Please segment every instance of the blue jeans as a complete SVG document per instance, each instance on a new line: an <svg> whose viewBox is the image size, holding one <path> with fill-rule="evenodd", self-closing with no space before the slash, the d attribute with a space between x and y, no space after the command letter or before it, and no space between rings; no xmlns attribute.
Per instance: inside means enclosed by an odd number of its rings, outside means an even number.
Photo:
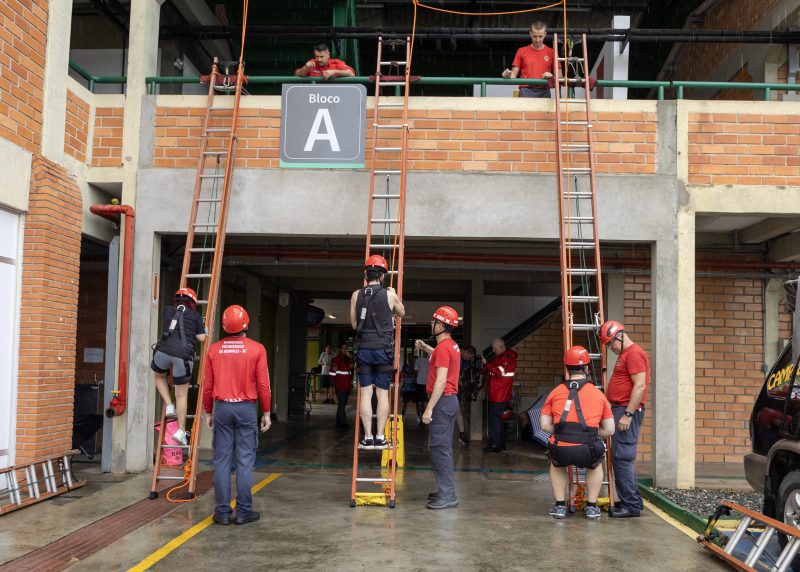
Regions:
<svg viewBox="0 0 800 572"><path fill-rule="evenodd" d="M639 433L644 417L644 409L637 410L631 420L631 425L627 431L619 431L618 424L626 409L626 406L612 406L612 411L617 429L612 438L612 461L617 497L616 501L621 506L633 512L641 512L643 508L642 498L638 489L634 466L637 454L637 445Z"/></svg>
<svg viewBox="0 0 800 572"><path fill-rule="evenodd" d="M258 443L258 419L256 402L247 402L231 403L217 400L214 407L213 448L214 480L216 506L215 513L220 516L226 516L232 513L230 505L232 459L235 451L236 461L236 505L237 516L243 517L252 512L252 475Z"/></svg>
<svg viewBox="0 0 800 572"><path fill-rule="evenodd" d="M539 88L521 87L519 91L519 97L530 98L551 98L551 93L549 88Z"/></svg>
<svg viewBox="0 0 800 572"><path fill-rule="evenodd" d="M442 395L432 410L432 419L429 425L429 448L431 456L431 463L439 496L448 500L456 498L454 478L453 439L453 432L458 410L458 399L456 395L446 396Z"/></svg>

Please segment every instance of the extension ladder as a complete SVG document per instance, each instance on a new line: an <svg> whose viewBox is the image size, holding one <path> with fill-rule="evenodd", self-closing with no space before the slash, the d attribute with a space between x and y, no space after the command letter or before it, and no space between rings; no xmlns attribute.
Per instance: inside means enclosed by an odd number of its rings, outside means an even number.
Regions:
<svg viewBox="0 0 800 572"><path fill-rule="evenodd" d="M76 454L80 454L80 450L72 450L61 454L42 457L23 463L0 469L0 483L5 482L0 487L0 495L6 496L8 503L0 506L0 515L13 511L60 494L83 486L86 482L76 480L72 474L71 463L71 457Z"/></svg>
<svg viewBox="0 0 800 572"><path fill-rule="evenodd" d="M193 286L199 297L198 309L203 315L208 334L199 351L197 383L189 387L197 390L195 414L186 416L192 423L189 445L171 445L165 443L166 427L166 411L162 405L160 430L157 442L150 498L158 498L159 481L180 482L167 494L170 501L172 492L188 487L187 498L194 499L198 451L201 431L202 399L206 351L214 334L229 201L237 141L236 133L242 87L246 81L243 62L240 55L232 107L213 105L220 75L218 58L214 58L211 74L207 76L209 87L191 209L179 287ZM162 450L178 448L184 451L188 457L181 469L162 465ZM238 62L224 62L225 67L233 67ZM229 86L218 86L227 93Z"/></svg>
<svg viewBox="0 0 800 572"><path fill-rule="evenodd" d="M800 530L734 503L724 502L709 518L702 535L696 539L705 548L737 570L750 571L769 569L770 571L781 572L792 569L793 562L800 549ZM740 513L743 517L730 538L721 535L715 526L721 516L731 516L731 510ZM785 539L779 557L775 559L765 551L777 532L784 535ZM739 545L746 536L750 539L752 544L748 549ZM751 528L757 525L761 532L757 538L753 534Z"/></svg>
<svg viewBox="0 0 800 572"><path fill-rule="evenodd" d="M410 37L403 40L385 40L378 38L372 133L372 154L365 259L372 254L381 254L390 263L389 280L402 300L403 284L408 131L408 104L410 81L411 48ZM361 450L357 447L360 437L360 390L357 395L351 494L350 503L352 507L360 505L375 505L395 507L398 431L403 429L398 416L401 358L401 318L397 317L395 323L393 377L390 393L390 414L387 423L389 438L389 467L379 475L364 475L359 471ZM404 88L402 102L381 100L381 89L387 87ZM405 46L404 60L384 60L384 43L393 49L400 46ZM363 491L362 486L380 486L382 491Z"/></svg>
<svg viewBox="0 0 800 572"><path fill-rule="evenodd" d="M572 56L571 40L564 38L564 55L558 55L558 35L554 34L555 56L553 72L555 89L558 210L559 215L563 337L565 351L574 345L584 346L590 352L592 380L605 382L605 355L597 340L596 331L604 321L601 263L598 229L591 115L588 56L586 36L582 38L583 57ZM570 507L573 511L576 504L580 504L585 485L574 467L569 467ZM607 484L612 482L612 467L607 454ZM573 92L580 87L584 87L584 98L574 97ZM609 484L609 501L613 506L613 491ZM607 450L610 454L611 441L607 439ZM562 66L568 71L562 76Z"/></svg>

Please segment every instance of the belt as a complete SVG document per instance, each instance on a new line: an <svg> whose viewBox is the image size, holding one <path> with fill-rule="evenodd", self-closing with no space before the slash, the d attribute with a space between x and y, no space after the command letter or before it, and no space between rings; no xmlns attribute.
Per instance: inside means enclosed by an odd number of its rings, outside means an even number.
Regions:
<svg viewBox="0 0 800 572"><path fill-rule="evenodd" d="M628 404L612 403L611 402L611 407L623 407L627 408ZM634 411L642 411L643 407L643 405L641 405Z"/></svg>
<svg viewBox="0 0 800 572"><path fill-rule="evenodd" d="M216 401L219 401L229 403L253 403L257 401L253 399L246 399L230 398L228 399L216 399Z"/></svg>

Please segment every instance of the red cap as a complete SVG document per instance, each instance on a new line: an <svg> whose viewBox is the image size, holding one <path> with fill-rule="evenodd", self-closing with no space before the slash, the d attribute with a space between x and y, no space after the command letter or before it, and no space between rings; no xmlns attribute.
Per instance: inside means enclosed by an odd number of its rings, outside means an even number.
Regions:
<svg viewBox="0 0 800 572"><path fill-rule="evenodd" d="M564 364L567 366L584 366L590 364L590 359L589 352L584 347L576 345L569 348L564 355Z"/></svg>
<svg viewBox="0 0 800 572"><path fill-rule="evenodd" d="M249 316L244 308L238 305L232 305L225 309L222 316L222 326L224 331L228 333L233 334L241 332L247 328L249 324Z"/></svg>
<svg viewBox="0 0 800 572"><path fill-rule="evenodd" d="M624 327L622 323L612 320L607 320L600 328L599 333L600 343L604 346L611 342L618 334L624 332Z"/></svg>
<svg viewBox="0 0 800 572"><path fill-rule="evenodd" d="M387 262L383 256L377 255L372 255L368 257L365 263L365 268L377 268L381 269L385 272L388 272L388 266Z"/></svg>
<svg viewBox="0 0 800 572"><path fill-rule="evenodd" d="M442 306L435 311L433 315L433 319L441 322L445 324L454 327L458 327L459 317L457 313L452 307L446 306Z"/></svg>
<svg viewBox="0 0 800 572"><path fill-rule="evenodd" d="M198 298L196 292L192 289L187 287L185 288L181 288L177 290L174 297L176 298L181 297L186 297L192 300L197 305Z"/></svg>

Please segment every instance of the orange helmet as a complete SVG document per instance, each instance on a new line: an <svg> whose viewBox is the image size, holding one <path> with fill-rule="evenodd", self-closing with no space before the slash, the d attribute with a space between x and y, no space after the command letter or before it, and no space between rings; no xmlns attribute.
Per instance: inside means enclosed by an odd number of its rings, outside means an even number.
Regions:
<svg viewBox="0 0 800 572"><path fill-rule="evenodd" d="M238 305L232 305L225 309L222 316L222 326L224 331L228 333L233 334L241 332L247 328L249 324L249 316L245 309Z"/></svg>
<svg viewBox="0 0 800 572"><path fill-rule="evenodd" d="M388 266L387 262L383 256L377 255L372 255L368 257L365 263L365 269L376 269L380 270L384 272L388 272Z"/></svg>
<svg viewBox="0 0 800 572"><path fill-rule="evenodd" d="M605 346L617 337L616 336L624 331L624 325L618 321L608 320L600 326L598 334L602 345Z"/></svg>
<svg viewBox="0 0 800 572"><path fill-rule="evenodd" d="M569 348L564 355L564 364L567 366L584 366L590 364L590 359L589 352L584 347L576 345Z"/></svg>
<svg viewBox="0 0 800 572"><path fill-rule="evenodd" d="M459 317L456 311L452 307L446 306L441 306L433 313L433 319L449 326L458 327Z"/></svg>
<svg viewBox="0 0 800 572"><path fill-rule="evenodd" d="M173 297L176 299L183 298L187 298L196 304L197 304L198 298L196 292L190 288L187 287L178 289Z"/></svg>

